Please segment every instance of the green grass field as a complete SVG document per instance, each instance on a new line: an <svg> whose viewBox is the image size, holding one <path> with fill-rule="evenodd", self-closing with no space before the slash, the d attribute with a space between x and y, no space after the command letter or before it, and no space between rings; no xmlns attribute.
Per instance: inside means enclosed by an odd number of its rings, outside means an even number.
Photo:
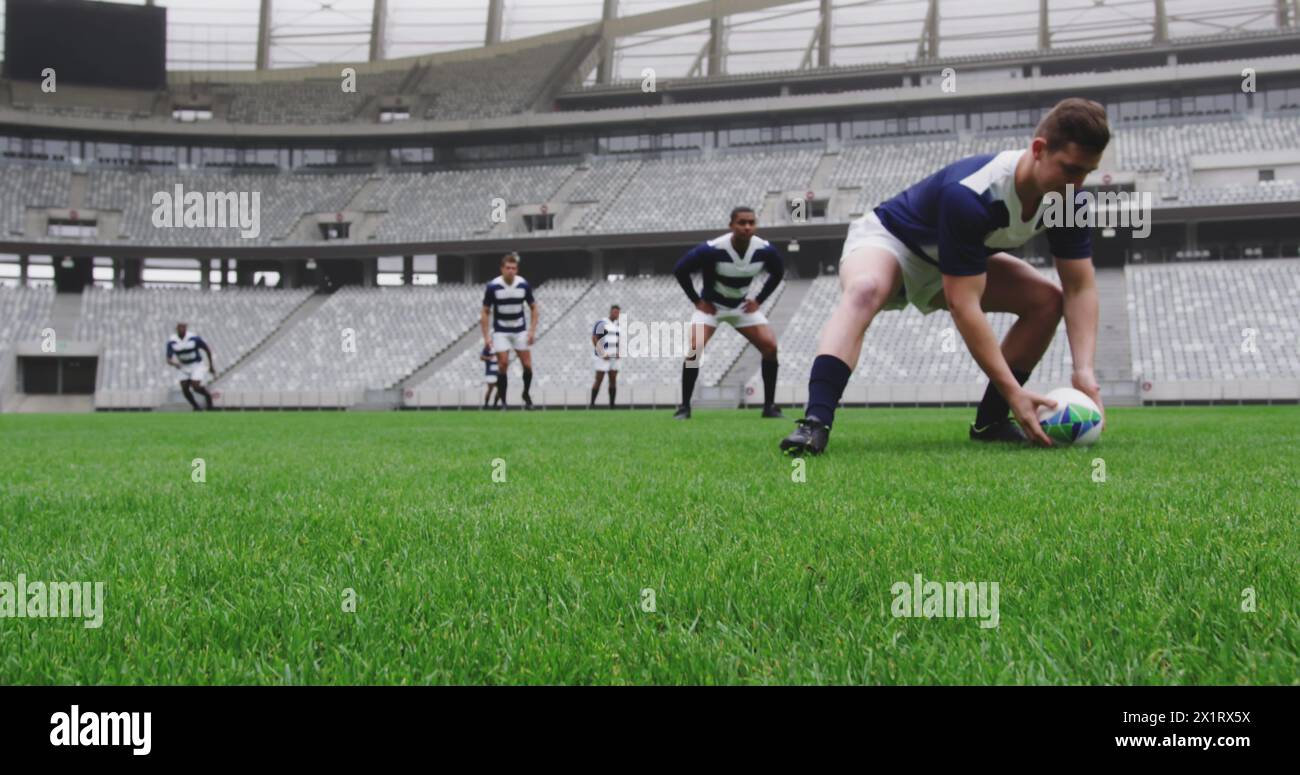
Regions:
<svg viewBox="0 0 1300 775"><path fill-rule="evenodd" d="M89 630L77 619L0 618L0 683L1228 683L1296 683L1300 674L1300 520L1297 513L1300 407L1112 410L1105 439L1095 448L1043 450L977 447L963 438L971 410L849 410L840 416L827 455L807 461L803 483L775 445L792 424L738 411L701 411L687 424L659 412L234 413L0 417L0 581L105 581L104 626ZM927 580L999 582L999 626L983 629L976 618L895 618L891 587L919 573ZM206 462L206 483L191 481L194 458ZM1242 611L1246 587L1254 588L1255 612ZM1104 459L1106 482L1093 482L1097 457ZM344 611L347 588L356 591L356 612ZM507 481L493 480L498 457Z"/></svg>

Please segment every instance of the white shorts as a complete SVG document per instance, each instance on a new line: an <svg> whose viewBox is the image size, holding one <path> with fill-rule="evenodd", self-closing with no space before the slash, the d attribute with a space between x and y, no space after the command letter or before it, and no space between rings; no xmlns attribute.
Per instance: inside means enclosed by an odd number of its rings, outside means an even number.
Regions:
<svg viewBox="0 0 1300 775"><path fill-rule="evenodd" d="M695 310L690 321L690 325L702 324L717 328L723 322L731 324L735 329L768 324L768 320L761 309L751 313L745 313L741 307L730 309L718 306L716 314L710 315L699 310Z"/></svg>
<svg viewBox="0 0 1300 775"><path fill-rule="evenodd" d="M530 349L527 331L515 332L507 332L493 331L492 336L492 350L497 353L513 350L517 352L525 352Z"/></svg>
<svg viewBox="0 0 1300 775"><path fill-rule="evenodd" d="M496 385L498 382L498 376L494 374L486 374L483 378L483 384L488 385Z"/></svg>
<svg viewBox="0 0 1300 775"><path fill-rule="evenodd" d="M889 231L880 221L874 212L868 212L851 224L844 245L840 261L856 250L868 246L882 248L890 252L896 258L904 279L902 292L886 302L883 309L891 310L905 308L909 302L925 315L944 308L940 306L931 306L931 301L943 291L942 274L937 266L917 255Z"/></svg>
<svg viewBox="0 0 1300 775"><path fill-rule="evenodd" d="M592 362L594 370L600 373L615 372L619 372L619 360L615 356L608 359L592 354Z"/></svg>
<svg viewBox="0 0 1300 775"><path fill-rule="evenodd" d="M202 384L207 382L209 378L209 370L205 362L200 361L192 364L181 364L180 370L180 380L183 381L187 380Z"/></svg>

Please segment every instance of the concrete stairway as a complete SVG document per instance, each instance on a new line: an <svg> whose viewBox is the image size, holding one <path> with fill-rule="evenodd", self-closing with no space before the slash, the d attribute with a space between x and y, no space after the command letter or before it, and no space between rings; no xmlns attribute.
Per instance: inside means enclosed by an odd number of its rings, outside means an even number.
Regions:
<svg viewBox="0 0 1300 775"><path fill-rule="evenodd" d="M54 330L58 339L72 340L75 329L81 314L81 304L82 298L80 293L69 293L61 292L56 294L50 313L49 324Z"/></svg>
<svg viewBox="0 0 1300 775"><path fill-rule="evenodd" d="M279 325L276 329L234 363L227 365L217 364L222 367L219 378L213 381L213 385L219 387L223 381L245 364L249 363L295 326L300 321L310 316L328 300L330 294L318 293L309 296L292 311ZM179 390L173 391L176 396L180 395Z"/></svg>
<svg viewBox="0 0 1300 775"><path fill-rule="evenodd" d="M1102 397L1107 406L1131 406L1139 404L1139 394L1133 375L1126 279L1123 268L1106 268L1097 270L1096 274L1099 297L1099 327L1095 368L1102 391Z"/></svg>
<svg viewBox="0 0 1300 775"><path fill-rule="evenodd" d="M392 387L400 390L420 384L432 374L440 370L453 361L467 349L481 350L483 341L480 327L477 319L462 335L453 342L405 377L397 381Z"/></svg>
<svg viewBox="0 0 1300 775"><path fill-rule="evenodd" d="M782 333L801 304L812 284L812 279L786 279L784 289L767 316L779 340ZM722 386L729 386L743 390L744 386L752 376L760 370L760 356L757 349L747 343L735 361L718 384Z"/></svg>

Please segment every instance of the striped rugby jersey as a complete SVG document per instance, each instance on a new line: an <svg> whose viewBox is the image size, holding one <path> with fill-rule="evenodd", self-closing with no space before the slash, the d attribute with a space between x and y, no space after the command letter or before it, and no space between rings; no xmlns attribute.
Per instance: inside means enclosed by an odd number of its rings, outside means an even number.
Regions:
<svg viewBox="0 0 1300 775"><path fill-rule="evenodd" d="M766 269L768 276L755 300L761 304L776 289L784 275L784 263L780 253L768 242L756 236L752 237L743 257L737 253L732 242L732 234L729 232L693 248L677 262L673 273L693 304L702 298L716 306L733 309L741 305L747 295L754 277ZM695 271L703 274L703 293L696 292L691 276Z"/></svg>
<svg viewBox="0 0 1300 775"><path fill-rule="evenodd" d="M202 358L200 348L208 346L202 338L188 331L183 341L175 333L170 336L167 344L166 353L168 358L175 357L182 365L188 365L200 362Z"/></svg>
<svg viewBox="0 0 1300 775"><path fill-rule="evenodd" d="M531 286L522 276L516 275L514 285L507 285L501 275L486 284L483 306L493 308L493 330L497 332L514 333L527 331L527 318L525 314L525 305L534 305L535 301Z"/></svg>
<svg viewBox="0 0 1300 775"><path fill-rule="evenodd" d="M967 157L947 166L875 208L874 212L888 231L924 260L937 265L943 274L962 276L984 274L988 256L1009 249L1020 248L1044 230L1053 256L1060 259L1089 258L1092 253L1090 230L1084 226L1047 228L1043 222L1048 200L1045 196L1036 213L1027 221L1021 221L1022 207L1014 183L1016 166L1025 150Z"/></svg>
<svg viewBox="0 0 1300 775"><path fill-rule="evenodd" d="M490 347L484 347L481 352L481 357L485 366L485 376L498 376L499 372L499 366L497 357Z"/></svg>
<svg viewBox="0 0 1300 775"><path fill-rule="evenodd" d="M596 346L600 352L607 354L612 358L618 358L619 334L619 327L618 322L605 318L596 322L593 328L592 335L598 339Z"/></svg>

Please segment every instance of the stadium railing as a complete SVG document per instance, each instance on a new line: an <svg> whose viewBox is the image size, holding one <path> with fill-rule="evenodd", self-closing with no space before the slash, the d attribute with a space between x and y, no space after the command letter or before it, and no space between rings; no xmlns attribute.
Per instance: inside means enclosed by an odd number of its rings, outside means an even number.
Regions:
<svg viewBox="0 0 1300 775"><path fill-rule="evenodd" d="M261 390L247 391L218 391L214 396L217 405L224 409L344 409L361 403L365 397L365 390L321 390L287 391Z"/></svg>
<svg viewBox="0 0 1300 775"><path fill-rule="evenodd" d="M1241 402L1276 402L1283 403L1300 401L1300 379L1241 379L1227 380L1143 381L1141 388L1141 401L1146 404L1200 402L1230 403Z"/></svg>

